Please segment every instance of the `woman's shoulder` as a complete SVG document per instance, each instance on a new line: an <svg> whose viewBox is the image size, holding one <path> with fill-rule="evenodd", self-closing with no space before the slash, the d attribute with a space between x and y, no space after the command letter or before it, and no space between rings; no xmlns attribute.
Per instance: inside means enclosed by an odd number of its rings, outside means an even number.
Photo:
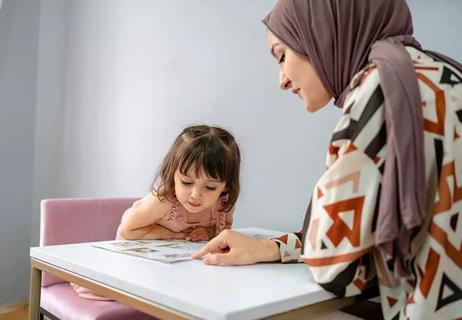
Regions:
<svg viewBox="0 0 462 320"><path fill-rule="evenodd" d="M462 73L453 66L446 62L439 60L420 50L410 46L404 47L409 54L414 67L419 84L421 88L441 86L440 90L449 91L456 89L460 90L460 88L454 88L454 85L462 83ZM355 109L361 109L372 97L381 98L382 94L380 84L380 77L378 69L374 64L371 63L354 75L350 83L351 90L345 102L346 110L354 105Z"/></svg>
<svg viewBox="0 0 462 320"><path fill-rule="evenodd" d="M425 52L419 49L415 48L411 46L406 46L405 48L409 55L411 59L417 74L424 72L429 72L442 71L446 68L456 74L460 75L460 71L448 62L442 60L438 57L436 53L431 55L431 52Z"/></svg>
<svg viewBox="0 0 462 320"><path fill-rule="evenodd" d="M412 47L405 47L411 57L420 87L422 98L424 101L428 99L434 100L437 92L443 91L450 96L454 96L458 99L462 98L462 72L448 62L440 60L440 58L428 54Z"/></svg>
<svg viewBox="0 0 462 320"><path fill-rule="evenodd" d="M427 100L427 95L433 96L435 89L446 92L453 91L453 94L458 95L457 90L461 91L460 86L456 88L453 86L462 82L462 74L454 67L447 62L441 61L420 50L413 47L407 46L405 48L409 55L414 67L421 92L423 100ZM382 90L380 84L380 75L378 69L374 64L371 63L354 75L350 83L350 92L345 101L344 113L352 113L358 115L362 114L368 104L372 103L376 105L384 102Z"/></svg>

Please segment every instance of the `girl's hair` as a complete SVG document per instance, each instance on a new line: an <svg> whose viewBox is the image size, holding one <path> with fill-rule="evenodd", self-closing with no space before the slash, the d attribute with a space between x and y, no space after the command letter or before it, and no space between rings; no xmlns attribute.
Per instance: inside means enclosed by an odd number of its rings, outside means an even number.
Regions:
<svg viewBox="0 0 462 320"><path fill-rule="evenodd" d="M186 127L177 137L158 170L152 184L152 192L162 201L166 200L172 201L175 195L174 175L177 168L182 174L186 174L190 168L194 168L196 176L200 175L202 169L207 176L225 183L225 190L221 196L228 196L227 200L224 204L224 211L228 211L236 204L240 189L239 175L240 171L240 153L239 148L232 134L220 127L201 125Z"/></svg>

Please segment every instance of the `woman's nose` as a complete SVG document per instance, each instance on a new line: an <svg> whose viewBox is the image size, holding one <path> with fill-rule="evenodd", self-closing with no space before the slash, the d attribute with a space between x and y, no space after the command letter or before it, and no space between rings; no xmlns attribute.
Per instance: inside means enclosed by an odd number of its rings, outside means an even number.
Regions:
<svg viewBox="0 0 462 320"><path fill-rule="evenodd" d="M291 86L291 82L284 72L282 71L280 71L279 74L279 80L280 88L283 90L288 90Z"/></svg>

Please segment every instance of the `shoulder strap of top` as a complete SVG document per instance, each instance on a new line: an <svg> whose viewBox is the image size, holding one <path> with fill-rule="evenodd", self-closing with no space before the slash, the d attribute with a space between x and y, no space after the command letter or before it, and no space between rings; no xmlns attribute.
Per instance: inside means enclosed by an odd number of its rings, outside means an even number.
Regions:
<svg viewBox="0 0 462 320"><path fill-rule="evenodd" d="M183 217L184 215L184 210L181 210L180 204L179 201L176 196L174 196L172 204L172 207L170 215L169 220L175 221L179 218Z"/></svg>

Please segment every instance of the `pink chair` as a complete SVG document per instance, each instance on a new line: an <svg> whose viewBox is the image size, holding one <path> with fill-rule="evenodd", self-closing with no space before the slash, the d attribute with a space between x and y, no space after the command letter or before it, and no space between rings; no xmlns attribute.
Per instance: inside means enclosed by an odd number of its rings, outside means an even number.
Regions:
<svg viewBox="0 0 462 320"><path fill-rule="evenodd" d="M107 199L47 199L41 201L41 219L40 242L41 246L110 240L114 239L123 213L137 198L109 198ZM40 317L42 320L44 315L51 319L72 320L120 320L124 319L143 320L151 320L156 319L129 306L113 301L97 301L84 299L78 296L72 289L69 283L47 273L43 273L42 280Z"/></svg>

